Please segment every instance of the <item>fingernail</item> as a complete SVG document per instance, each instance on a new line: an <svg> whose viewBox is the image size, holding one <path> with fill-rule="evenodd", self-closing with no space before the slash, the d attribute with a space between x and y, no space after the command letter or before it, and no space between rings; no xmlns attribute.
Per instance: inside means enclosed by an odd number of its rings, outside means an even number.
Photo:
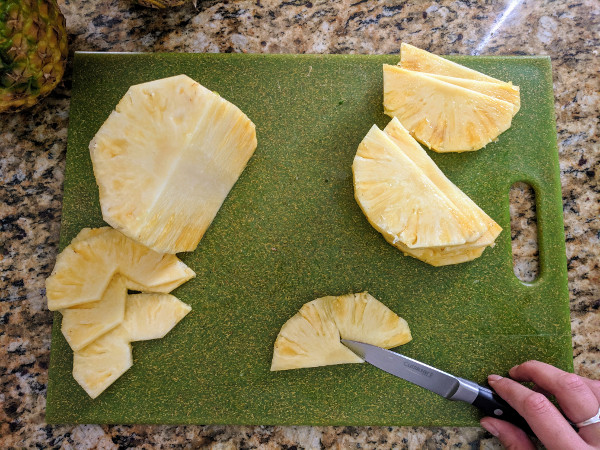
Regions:
<svg viewBox="0 0 600 450"><path fill-rule="evenodd" d="M491 434L496 437L499 435L499 431L490 423L481 421L483 422L480 423L483 428Z"/></svg>
<svg viewBox="0 0 600 450"><path fill-rule="evenodd" d="M501 380L502 378L501 376L494 374L488 376L488 381L491 382L495 382Z"/></svg>
<svg viewBox="0 0 600 450"><path fill-rule="evenodd" d="M515 370L516 370L519 365L516 365L514 366L510 369L508 373L510 374Z"/></svg>

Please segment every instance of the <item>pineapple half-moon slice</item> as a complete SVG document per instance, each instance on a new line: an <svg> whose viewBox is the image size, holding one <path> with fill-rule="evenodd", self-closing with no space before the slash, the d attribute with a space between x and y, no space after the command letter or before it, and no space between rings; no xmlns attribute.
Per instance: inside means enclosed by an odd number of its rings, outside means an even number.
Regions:
<svg viewBox="0 0 600 450"><path fill-rule="evenodd" d="M403 68L409 70L428 73L443 75L459 78L502 84L512 86L512 84L494 78L426 51L405 43L401 43L401 60L399 64Z"/></svg>
<svg viewBox="0 0 600 450"><path fill-rule="evenodd" d="M170 294L134 294L127 296L125 317L122 326L127 330L131 341L149 340L162 338L180 321L191 311L191 307Z"/></svg>
<svg viewBox="0 0 600 450"><path fill-rule="evenodd" d="M73 350L77 351L89 344L105 333L116 327L124 320L127 291L125 278L120 275L115 275L104 292L100 300L61 310L63 316L61 330L65 338Z"/></svg>
<svg viewBox="0 0 600 450"><path fill-rule="evenodd" d="M301 309L282 326L275 342L271 370L275 371L350 363L360 363L364 361L342 344L340 339L353 339L379 346L390 348L403 344L411 340L409 325L380 302L366 293L323 297L304 304Z"/></svg>
<svg viewBox="0 0 600 450"><path fill-rule="evenodd" d="M405 128L420 142L437 152L457 152L478 150L494 140L510 127L514 108L513 104L481 93L439 80L423 73L407 70L397 66L384 65L384 112L391 117L397 117Z"/></svg>
<svg viewBox="0 0 600 450"><path fill-rule="evenodd" d="M119 326L101 337L82 349L74 352L73 361L73 377L88 394L91 398L95 398L131 367L133 363L132 351L128 333L123 327Z"/></svg>
<svg viewBox="0 0 600 450"><path fill-rule="evenodd" d="M460 250L465 250L493 245L502 228L491 218L469 197L453 183L448 179L426 152L401 124L398 119L394 117L383 130L405 155L409 157L423 172L448 198L462 213L479 226L485 227L486 231L475 241L463 244ZM455 246L447 248L452 254L456 254L459 249ZM443 253L447 250L443 248L435 250Z"/></svg>
<svg viewBox="0 0 600 450"><path fill-rule="evenodd" d="M257 145L255 126L239 108L185 75L180 75L133 86L129 89L97 133L89 145L94 172L99 189L101 209L105 221L128 236L159 252L172 253L194 250L252 155Z"/></svg>
<svg viewBox="0 0 600 450"><path fill-rule="evenodd" d="M447 247L475 241L488 230L486 224L464 214L386 134L374 124L359 146L352 166L354 179L355 197L369 222L393 244L400 243L409 248Z"/></svg>
<svg viewBox="0 0 600 450"><path fill-rule="evenodd" d="M195 273L174 255L158 253L136 242L113 229L108 228L98 231L84 229L58 256L53 272L46 281L46 292L49 310L64 309L100 300L113 276L118 273L126 276L128 288L147 292L159 292L166 293L194 277Z"/></svg>

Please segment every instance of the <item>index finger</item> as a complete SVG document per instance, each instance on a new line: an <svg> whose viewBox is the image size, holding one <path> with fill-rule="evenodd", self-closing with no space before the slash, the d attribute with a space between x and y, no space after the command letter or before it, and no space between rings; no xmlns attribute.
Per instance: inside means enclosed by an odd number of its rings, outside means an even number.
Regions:
<svg viewBox="0 0 600 450"><path fill-rule="evenodd" d="M543 394L533 391L513 380L495 375L491 375L488 379L490 386L520 414L529 424L532 430L548 449L578 448L575 443L586 444L557 409Z"/></svg>

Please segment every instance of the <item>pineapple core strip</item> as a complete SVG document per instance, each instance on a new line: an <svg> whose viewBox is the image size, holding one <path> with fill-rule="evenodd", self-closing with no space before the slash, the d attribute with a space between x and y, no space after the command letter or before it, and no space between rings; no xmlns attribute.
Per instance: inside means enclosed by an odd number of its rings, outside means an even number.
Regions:
<svg viewBox="0 0 600 450"><path fill-rule="evenodd" d="M257 147L255 127L248 117L234 105L185 75L179 75L142 84L131 87L99 130L89 146L94 172L99 189L100 202L104 220L128 236L159 252L172 253L194 250Z"/></svg>

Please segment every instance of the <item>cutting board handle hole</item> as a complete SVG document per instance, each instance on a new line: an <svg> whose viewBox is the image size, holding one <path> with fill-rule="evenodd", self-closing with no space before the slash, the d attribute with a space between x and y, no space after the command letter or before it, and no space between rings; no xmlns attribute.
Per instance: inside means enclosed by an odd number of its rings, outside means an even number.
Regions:
<svg viewBox="0 0 600 450"><path fill-rule="evenodd" d="M525 283L530 283L537 279L539 274L539 254L537 221L535 191L532 186L524 182L517 182L512 185L509 193L510 211L511 236L514 274L521 281Z"/></svg>

